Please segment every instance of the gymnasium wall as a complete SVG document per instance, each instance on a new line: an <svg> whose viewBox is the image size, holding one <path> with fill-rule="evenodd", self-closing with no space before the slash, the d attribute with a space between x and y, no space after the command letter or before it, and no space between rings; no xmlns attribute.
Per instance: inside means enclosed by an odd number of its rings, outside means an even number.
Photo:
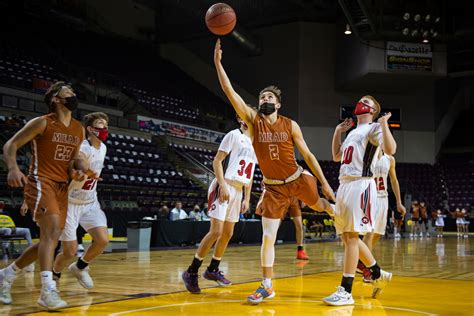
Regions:
<svg viewBox="0 0 474 316"><path fill-rule="evenodd" d="M409 75L391 76L379 68L383 66L383 50L364 45L354 36L344 36L342 29L336 25L303 22L267 27L256 31L253 35L265 52L260 56L249 57L229 38L223 38L223 64L231 80L236 83L246 96L256 95L262 87L274 83L283 89L283 104L282 113L298 121L303 130L307 143L319 159L331 159L331 141L334 128L338 123L340 105L353 105L363 95L370 94L376 97L384 107L401 108L403 130L394 133L398 143L397 159L402 162L419 162L434 163L435 153L435 94L434 83L443 76L430 74L414 77ZM182 45L210 68L213 68L213 47L216 39L211 37L186 43ZM219 90L217 78L214 70L200 72L194 79L206 81L211 90ZM346 79L345 84L340 84L342 78ZM437 69L444 69L438 64Z"/></svg>

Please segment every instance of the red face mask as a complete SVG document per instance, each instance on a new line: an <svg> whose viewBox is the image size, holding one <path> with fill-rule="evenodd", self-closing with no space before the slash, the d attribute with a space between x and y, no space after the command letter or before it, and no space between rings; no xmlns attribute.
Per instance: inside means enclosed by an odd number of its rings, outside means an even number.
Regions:
<svg viewBox="0 0 474 316"><path fill-rule="evenodd" d="M94 130L93 132L95 136L99 138L102 142L105 142L107 140L108 134L108 129L106 128L93 128Z"/></svg>
<svg viewBox="0 0 474 316"><path fill-rule="evenodd" d="M359 101L356 105L356 106L353 112L355 116L356 115L360 115L364 114L371 113L371 109L372 110L376 111L375 110L374 108L364 103Z"/></svg>

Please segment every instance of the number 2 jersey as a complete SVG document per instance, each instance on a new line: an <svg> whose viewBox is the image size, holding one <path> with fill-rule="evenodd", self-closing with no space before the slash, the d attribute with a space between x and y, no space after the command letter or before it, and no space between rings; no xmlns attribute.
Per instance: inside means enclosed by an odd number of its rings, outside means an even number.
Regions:
<svg viewBox="0 0 474 316"><path fill-rule="evenodd" d="M386 197L388 196L387 185L387 178L390 168L390 157L385 154L384 154L375 162L373 172L375 178L374 179L377 185L377 196L380 197Z"/></svg>
<svg viewBox="0 0 474 316"><path fill-rule="evenodd" d="M72 180L69 186L69 201L76 204L88 204L97 200L97 179L87 179L80 181ZM105 144L101 143L99 150L92 146L88 140L84 140L81 145L80 151L86 159L86 163L89 165L89 169L93 170L99 176L103 167L107 149L106 148Z"/></svg>
<svg viewBox="0 0 474 316"><path fill-rule="evenodd" d="M250 138L243 133L240 129L235 129L225 135L220 145L218 150L230 154L226 158L224 165L224 178L228 180L242 183L244 185L249 185L251 182L255 168L256 160L255 153Z"/></svg>
<svg viewBox="0 0 474 316"><path fill-rule="evenodd" d="M367 124L359 124L355 129L351 131L342 144L341 149L343 154L342 155L339 179L341 181L349 181L361 178L373 178L373 172L372 174L374 158L377 153L378 146L382 144L382 131L379 123L369 123Z"/></svg>

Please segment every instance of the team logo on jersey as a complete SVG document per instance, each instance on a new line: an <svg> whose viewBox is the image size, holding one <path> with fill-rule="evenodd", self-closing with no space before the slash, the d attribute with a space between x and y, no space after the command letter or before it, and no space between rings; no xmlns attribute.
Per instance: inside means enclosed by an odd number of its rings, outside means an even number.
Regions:
<svg viewBox="0 0 474 316"><path fill-rule="evenodd" d="M211 211L214 211L216 208L216 204L212 204L211 209Z"/></svg>
<svg viewBox="0 0 474 316"><path fill-rule="evenodd" d="M365 216L364 216L361 221L362 221L363 224L368 224L369 223L369 219Z"/></svg>

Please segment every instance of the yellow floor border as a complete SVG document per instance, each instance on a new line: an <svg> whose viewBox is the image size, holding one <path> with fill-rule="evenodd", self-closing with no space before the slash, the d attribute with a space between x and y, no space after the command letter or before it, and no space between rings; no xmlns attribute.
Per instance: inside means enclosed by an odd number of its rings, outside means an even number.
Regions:
<svg viewBox="0 0 474 316"><path fill-rule="evenodd" d="M361 282L359 276L355 282L353 294L356 302L355 306L333 307L324 305L321 300L326 296L332 293L340 280L340 272L321 273L273 280L276 293L276 297L265 301L258 305L249 305L245 303L246 296L258 287L257 282L239 284L224 288L220 287L204 289L202 294L196 295L185 292L158 295L144 294L149 297L133 298L98 304L94 304L92 296L90 305L68 308L61 311L61 315L204 315L293 315L414 315L473 315L474 307L473 291L474 282L467 281L411 277L394 277L379 299L371 299L370 295L372 287ZM51 315L48 313L35 313L29 315ZM208 282L201 278L199 282Z"/></svg>

